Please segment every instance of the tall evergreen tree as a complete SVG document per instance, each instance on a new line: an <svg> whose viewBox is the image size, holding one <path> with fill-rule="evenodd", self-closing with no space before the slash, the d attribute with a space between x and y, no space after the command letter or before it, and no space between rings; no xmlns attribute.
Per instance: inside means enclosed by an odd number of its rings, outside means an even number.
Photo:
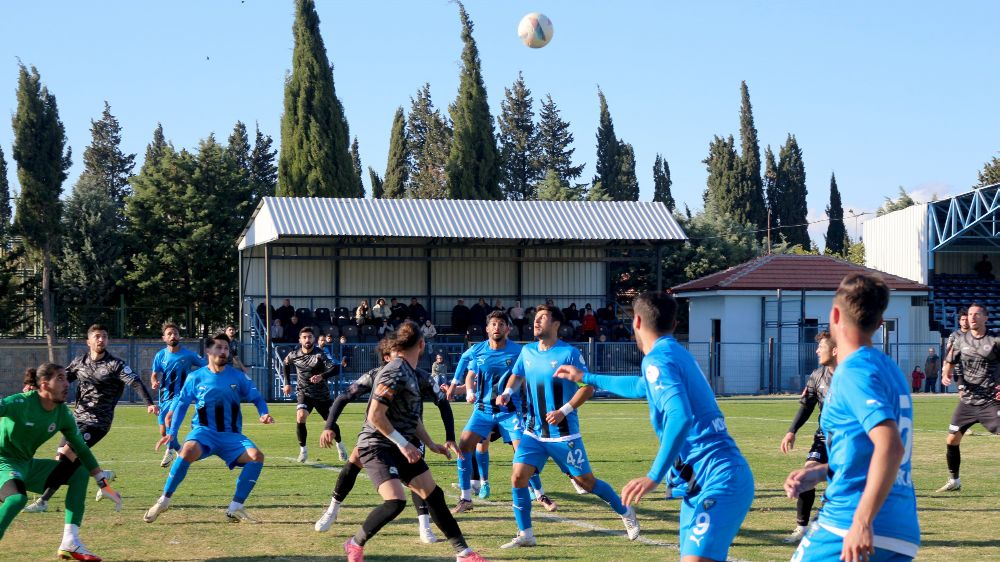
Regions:
<svg viewBox="0 0 1000 562"><path fill-rule="evenodd" d="M560 179L558 173L552 169L548 169L542 181L538 184L537 197L539 200L550 201L579 201L583 199L583 186L572 186L568 185ZM603 192L599 183L594 187Z"/></svg>
<svg viewBox="0 0 1000 562"><path fill-rule="evenodd" d="M979 186L985 186L1000 183L1000 157L994 156L989 162L985 163L982 170L978 174Z"/></svg>
<svg viewBox="0 0 1000 562"><path fill-rule="evenodd" d="M7 163L1 146L0 148L0 242L5 241L11 228L12 211L9 185Z"/></svg>
<svg viewBox="0 0 1000 562"><path fill-rule="evenodd" d="M65 204L63 227L64 237L74 243L64 245L58 263L58 276L61 298L73 316L80 312L87 312L77 307L102 307L114 304L120 281L124 273L123 240L118 226L120 218L116 200L108 191L103 178L98 175L83 173Z"/></svg>
<svg viewBox="0 0 1000 562"><path fill-rule="evenodd" d="M708 174L706 190L704 194L705 211L713 214L730 215L738 213L736 190L740 188L741 176L741 167L736 151L733 137L731 135L726 139L716 136L710 144L709 156L702 162L706 164ZM744 216L734 217L741 224L746 222Z"/></svg>
<svg viewBox="0 0 1000 562"><path fill-rule="evenodd" d="M473 24L463 4L459 0L458 4L462 28L461 37L464 45L458 95L450 110L453 127L452 143L446 166L449 199L503 199L503 194L499 187L500 173L494 130L481 70L481 64L476 43L472 35Z"/></svg>
<svg viewBox="0 0 1000 562"><path fill-rule="evenodd" d="M371 185L372 198L377 199L384 198L384 184L382 178L380 178L377 172L369 165L368 169Z"/></svg>
<svg viewBox="0 0 1000 562"><path fill-rule="evenodd" d="M534 122L533 102L530 91L524 81L523 76L520 72L511 88L505 88L505 98L501 103L501 114L498 118L501 174L500 186L506 199L515 200L525 200L536 199L537 183L543 174L539 167L539 146L536 140L537 134Z"/></svg>
<svg viewBox="0 0 1000 562"><path fill-rule="evenodd" d="M169 145L165 138L163 130L162 124L158 123L156 129L154 129L153 137L151 141L147 146L142 167L143 170L148 166L154 166L158 163L159 159L164 153Z"/></svg>
<svg viewBox="0 0 1000 562"><path fill-rule="evenodd" d="M229 137L225 149L225 153L232 163L241 174L245 176L245 181L249 184L250 169L251 165L251 147L248 132L244 123L237 121L232 132Z"/></svg>
<svg viewBox="0 0 1000 562"><path fill-rule="evenodd" d="M357 179L357 197L365 197L364 187L362 179L362 166L359 148L358 138L355 136L351 145L351 157Z"/></svg>
<svg viewBox="0 0 1000 562"><path fill-rule="evenodd" d="M398 106L394 115L390 136L387 162L384 181L381 180L377 196L374 181L377 175L371 175L373 198L400 198L405 197L410 168L410 154L403 108ZM427 91L429 103L429 87Z"/></svg>
<svg viewBox="0 0 1000 562"><path fill-rule="evenodd" d="M654 188L653 201L664 203L672 214L676 207L676 203L672 195L671 188L672 183L668 162L658 153L657 153L653 168Z"/></svg>
<svg viewBox="0 0 1000 562"><path fill-rule="evenodd" d="M774 154L769 145L765 151L765 169L763 177L763 186L765 191L767 208L770 215L770 227L772 230L780 227L780 218L779 209L781 206L782 197L777 180L777 164Z"/></svg>
<svg viewBox="0 0 1000 562"><path fill-rule="evenodd" d="M619 171L617 182L619 190L616 196L610 193L607 194L613 200L637 201L639 197L639 188L636 171L636 166L634 150L631 144L620 140L619 156Z"/></svg>
<svg viewBox="0 0 1000 562"><path fill-rule="evenodd" d="M24 292L27 287L19 271L24 252L21 246L12 244L11 225L12 214L6 161L2 148L0 148L0 331L7 335L18 335L22 332L25 319Z"/></svg>
<svg viewBox="0 0 1000 562"><path fill-rule="evenodd" d="M608 193L604 189L602 184L599 182L594 184L587 193L586 199L589 201L611 201L612 199Z"/></svg>
<svg viewBox="0 0 1000 562"><path fill-rule="evenodd" d="M811 249L811 244L808 233L807 216L808 215L806 177L804 164L801 150L794 135L789 134L785 144L779 152L777 170L777 189L781 196L779 209L781 233L790 244L797 244L807 251Z"/></svg>
<svg viewBox="0 0 1000 562"><path fill-rule="evenodd" d="M58 253L62 208L61 195L63 182L71 165L71 152L68 146L63 124L59 118L56 99L42 84L37 69L32 67L30 72L20 64L17 94L18 105L12 120L14 139L12 155L17 167L21 191L18 201L14 227L28 249L39 257L42 264L41 293L43 317L50 361L55 361L54 342L54 325L51 284L54 258Z"/></svg>
<svg viewBox="0 0 1000 562"><path fill-rule="evenodd" d="M103 114L99 120L91 122L92 143L83 151L84 174L94 176L99 184L107 190L118 211L116 220L118 224L124 224L123 210L125 200L131 192L128 182L135 165L135 154L125 154L121 149L121 127L118 120L111 113L109 104L105 100Z"/></svg>
<svg viewBox="0 0 1000 562"><path fill-rule="evenodd" d="M835 177L835 174L831 173L830 188L830 202L826 209L826 213L829 220L827 231L825 238L825 254L844 255L846 250L850 243L844 222L844 211L842 205L841 197Z"/></svg>
<svg viewBox="0 0 1000 562"><path fill-rule="evenodd" d="M255 135L254 146L250 156L249 168L250 172L251 208L255 209L261 198L275 195L277 183L277 167L275 161L277 151L272 148L273 140L270 135L263 134L257 124Z"/></svg>
<svg viewBox="0 0 1000 562"><path fill-rule="evenodd" d="M598 91L599 101L599 125L596 136L596 174L591 184L595 184L600 181L607 193L615 200L626 200L621 194L621 188L619 184L619 175L621 166L620 143L616 135L606 99L600 87Z"/></svg>
<svg viewBox="0 0 1000 562"><path fill-rule="evenodd" d="M554 170L557 176L563 185L569 185L582 174L584 165L574 165L572 159L575 149L571 147L574 139L569 129L569 123L562 119L558 109L550 94L541 103L537 133L538 156L539 160L536 166L539 170Z"/></svg>
<svg viewBox="0 0 1000 562"><path fill-rule="evenodd" d="M447 119L432 103L429 84L425 84L411 101L411 111L407 117L406 136L410 154L411 166L408 179L407 196L417 198L432 198L439 199L448 197L448 179L446 168L451 148L453 132ZM390 197L387 190L386 198Z"/></svg>
<svg viewBox="0 0 1000 562"><path fill-rule="evenodd" d="M247 130L245 126L241 121L237 121L225 147L222 147L223 153L232 170L231 183L225 186L229 191L230 203L235 220L243 226L248 222L256 206L256 190L252 180L252 151Z"/></svg>
<svg viewBox="0 0 1000 562"><path fill-rule="evenodd" d="M333 74L319 29L319 19L314 0L296 0L296 15L292 30L294 39L292 71L285 84L284 107L281 128L278 195L291 196L358 197L358 180L349 153L350 136L347 121L335 91Z"/></svg>
<svg viewBox="0 0 1000 562"><path fill-rule="evenodd" d="M748 88L744 80L741 87L740 135L742 168L747 185L745 206L751 209L750 217L757 229L764 230L767 226L765 199L761 175L760 147L754 121Z"/></svg>

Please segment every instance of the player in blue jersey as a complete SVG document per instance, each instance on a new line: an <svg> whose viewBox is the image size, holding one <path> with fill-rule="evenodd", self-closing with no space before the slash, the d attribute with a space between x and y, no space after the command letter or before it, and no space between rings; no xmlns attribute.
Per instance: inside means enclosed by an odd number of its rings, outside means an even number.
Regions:
<svg viewBox="0 0 1000 562"><path fill-rule="evenodd" d="M176 324L169 322L162 326L162 338L166 347L157 352L152 362L151 386L153 390L159 390L158 402L160 407L159 420L160 435L164 437L169 421L169 416L174 399L182 387L189 373L193 370L205 366L207 362L195 353L180 346L179 328ZM180 445L175 438L168 445L160 466L165 468L171 464L176 457Z"/></svg>
<svg viewBox="0 0 1000 562"><path fill-rule="evenodd" d="M834 297L829 326L838 350L838 364L831 382L820 423L827 440L829 464L808 467L791 473L784 485L787 495L794 498L831 474L817 522L812 525L792 558L794 562L828 560L883 562L901 562L916 558L920 537L910 459L913 441L913 414L910 385L894 361L872 346L872 335L879 327L889 300L889 287L876 274L850 274L843 279Z"/></svg>
<svg viewBox="0 0 1000 562"><path fill-rule="evenodd" d="M192 419L192 426L166 480L163 494L144 515L144 521L151 523L168 508L173 494L185 476L191 464L210 455L217 455L232 469L238 466L242 467L237 480L234 498L225 513L231 521L256 523L247 513L243 505L256 483L263 468L264 455L251 440L242 434L241 401L252 401L257 408L261 423L268 424L275 422L268 412L267 404L253 384L241 371L227 365L230 339L223 333L206 340L206 352L209 358L209 365L189 375L174 404L171 423L166 435L158 441L156 448L163 446L178 435L188 407L194 402L197 413Z"/></svg>
<svg viewBox="0 0 1000 562"><path fill-rule="evenodd" d="M641 365L643 377L589 375L573 364L561 366L555 376L601 388L626 398L644 398L648 400L651 424L660 444L658 453L647 475L632 480L622 489L623 504L631 506L660 484L673 466L676 471L673 477L686 483L686 494L682 500L679 529L681 558L683 562L725 561L730 546L748 512L754 496L754 481L749 466L727 430L725 421L705 376L692 355L673 338L678 305L672 296L657 291L640 294L633 302L633 327L637 346L644 355Z"/></svg>
<svg viewBox="0 0 1000 562"><path fill-rule="evenodd" d="M640 529L634 509L623 505L621 499L607 482L594 478L580 433L578 410L593 394L594 388L553 377L559 367L568 364L585 371L585 363L579 350L558 339L558 331L563 319L562 312L554 305L537 306L533 329L537 341L524 346L512 370L512 374L505 390L496 400L497 405L507 405L514 391L520 387L527 405L524 434L513 458L512 489L514 515L519 531L515 538L500 548L510 548L536 546L531 521L531 502L527 485L530 477L541 470L549 458L586 490L605 500L623 520L629 541L638 538Z"/></svg>

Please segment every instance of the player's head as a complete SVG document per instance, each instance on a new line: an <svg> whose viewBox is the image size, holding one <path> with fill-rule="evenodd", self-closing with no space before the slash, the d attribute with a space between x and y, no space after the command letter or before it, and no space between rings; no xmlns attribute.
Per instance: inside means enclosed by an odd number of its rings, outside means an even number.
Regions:
<svg viewBox="0 0 1000 562"><path fill-rule="evenodd" d="M226 334L230 339L231 340L235 339L236 335L236 329L234 325L230 324L226 326L225 331Z"/></svg>
<svg viewBox="0 0 1000 562"><path fill-rule="evenodd" d="M534 321L533 330L535 338L541 340L546 339L550 339L556 336L560 327L564 320L562 312L558 307L550 304L542 304L537 307Z"/></svg>
<svg viewBox="0 0 1000 562"><path fill-rule="evenodd" d="M967 311L967 316L968 329L972 331L979 332L985 330L989 315L988 310L985 306L975 302L970 304Z"/></svg>
<svg viewBox="0 0 1000 562"><path fill-rule="evenodd" d="M828 367L834 366L836 362L836 345L829 331L825 330L820 332L816 335L815 340L818 343L816 352L819 364Z"/></svg>
<svg viewBox="0 0 1000 562"><path fill-rule="evenodd" d="M35 370L35 376L38 386L39 394L44 397L56 403L64 403L67 397L69 385L64 367L60 365L52 363L43 363Z"/></svg>
<svg viewBox="0 0 1000 562"><path fill-rule="evenodd" d="M650 346L659 337L673 332L676 326L677 304L673 296L662 292L645 292L633 299L633 307L634 315L632 323L637 345L641 348L645 345Z"/></svg>
<svg viewBox="0 0 1000 562"><path fill-rule="evenodd" d="M418 356L423 353L425 347L425 343L419 327L416 323L410 320L405 320L394 333L393 337L389 341L388 347L391 352L399 355L412 353L416 351Z"/></svg>
<svg viewBox="0 0 1000 562"><path fill-rule="evenodd" d="M180 339L179 332L179 328L174 322L167 322L162 325L161 333L163 342L170 347L176 347L179 343Z"/></svg>
<svg viewBox="0 0 1000 562"><path fill-rule="evenodd" d="M960 330L964 332L968 330L968 309L964 307L958 310L958 321Z"/></svg>
<svg viewBox="0 0 1000 562"><path fill-rule="evenodd" d="M845 330L856 329L866 337L870 337L882 323L882 316L889 303L889 288L880 277L867 273L854 273L846 276L841 282L834 296L830 319L830 329L835 342L842 343Z"/></svg>
<svg viewBox="0 0 1000 562"><path fill-rule="evenodd" d="M23 387L22 392L28 392L34 390L38 390L38 384L37 380L36 369L32 368L27 368L24 374L23 381Z"/></svg>
<svg viewBox="0 0 1000 562"><path fill-rule="evenodd" d="M210 364L220 368L224 366L228 363L229 355L229 344L231 340L224 332L213 335L205 340L205 351L208 356Z"/></svg>
<svg viewBox="0 0 1000 562"><path fill-rule="evenodd" d="M301 347L307 351L311 350L315 344L315 335L313 329L308 326L300 329L298 340Z"/></svg>
<svg viewBox="0 0 1000 562"><path fill-rule="evenodd" d="M316 346L319 347L323 347L327 344L327 340L328 336L325 334L321 333L316 336Z"/></svg>
<svg viewBox="0 0 1000 562"><path fill-rule="evenodd" d="M387 363L391 360L392 354L391 348L392 338L384 338L379 341L377 345L377 350L378 354L381 359L383 364Z"/></svg>
<svg viewBox="0 0 1000 562"><path fill-rule="evenodd" d="M87 343L90 350L95 353L103 353L106 347L108 338L108 331L106 327L100 324L93 324L88 328L87 335Z"/></svg>
<svg viewBox="0 0 1000 562"><path fill-rule="evenodd" d="M502 311L492 311L487 317L487 322L485 331L489 339L496 342L502 342L507 339L510 329L506 316Z"/></svg>

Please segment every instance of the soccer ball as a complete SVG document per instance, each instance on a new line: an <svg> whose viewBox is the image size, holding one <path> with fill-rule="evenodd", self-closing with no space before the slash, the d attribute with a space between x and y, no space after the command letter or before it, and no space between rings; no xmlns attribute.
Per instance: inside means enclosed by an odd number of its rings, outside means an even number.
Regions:
<svg viewBox="0 0 1000 562"><path fill-rule="evenodd" d="M553 33L553 28L551 20L543 14L533 12L524 16L521 20L518 26L518 34L525 45L531 48L540 48L548 44L552 37Z"/></svg>

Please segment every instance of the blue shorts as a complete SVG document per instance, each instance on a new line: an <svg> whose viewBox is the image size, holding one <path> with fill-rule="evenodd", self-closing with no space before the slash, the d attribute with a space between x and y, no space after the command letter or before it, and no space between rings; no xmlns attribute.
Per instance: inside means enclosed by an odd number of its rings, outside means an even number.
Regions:
<svg viewBox="0 0 1000 562"><path fill-rule="evenodd" d="M843 538L814 522L791 558L791 562L838 560L843 549ZM913 560L911 556L876 546L874 555L869 557L869 562L907 562Z"/></svg>
<svg viewBox="0 0 1000 562"><path fill-rule="evenodd" d="M205 427L195 427L185 438L185 442L195 441L202 447L202 455L199 460L203 459L211 455L215 455L222 459L231 470L236 466L238 459L246 450L257 447L250 439L243 435L238 433L219 432Z"/></svg>
<svg viewBox="0 0 1000 562"><path fill-rule="evenodd" d="M166 425L166 416L170 411L173 407L176 401L176 398L177 397L165 400L161 400L159 403L160 411L158 415L158 423L162 426Z"/></svg>
<svg viewBox="0 0 1000 562"><path fill-rule="evenodd" d="M683 498L681 505L679 534L681 556L696 556L717 560L726 560L728 550L748 512L754 497L754 483L751 471L745 463L741 463L729 469L724 470L720 477L704 484L704 488L695 495Z"/></svg>
<svg viewBox="0 0 1000 562"><path fill-rule="evenodd" d="M581 476L592 472L582 439L578 437L567 441L542 441L528 433L524 433L517 449L514 454L513 463L527 464L535 467L540 474L548 458L552 458L563 472L573 476Z"/></svg>
<svg viewBox="0 0 1000 562"><path fill-rule="evenodd" d="M495 426L499 427L500 433L505 443L522 440L523 426L520 417L516 412L501 412L490 414L475 408L464 428L464 432L472 432L485 439L489 438Z"/></svg>

